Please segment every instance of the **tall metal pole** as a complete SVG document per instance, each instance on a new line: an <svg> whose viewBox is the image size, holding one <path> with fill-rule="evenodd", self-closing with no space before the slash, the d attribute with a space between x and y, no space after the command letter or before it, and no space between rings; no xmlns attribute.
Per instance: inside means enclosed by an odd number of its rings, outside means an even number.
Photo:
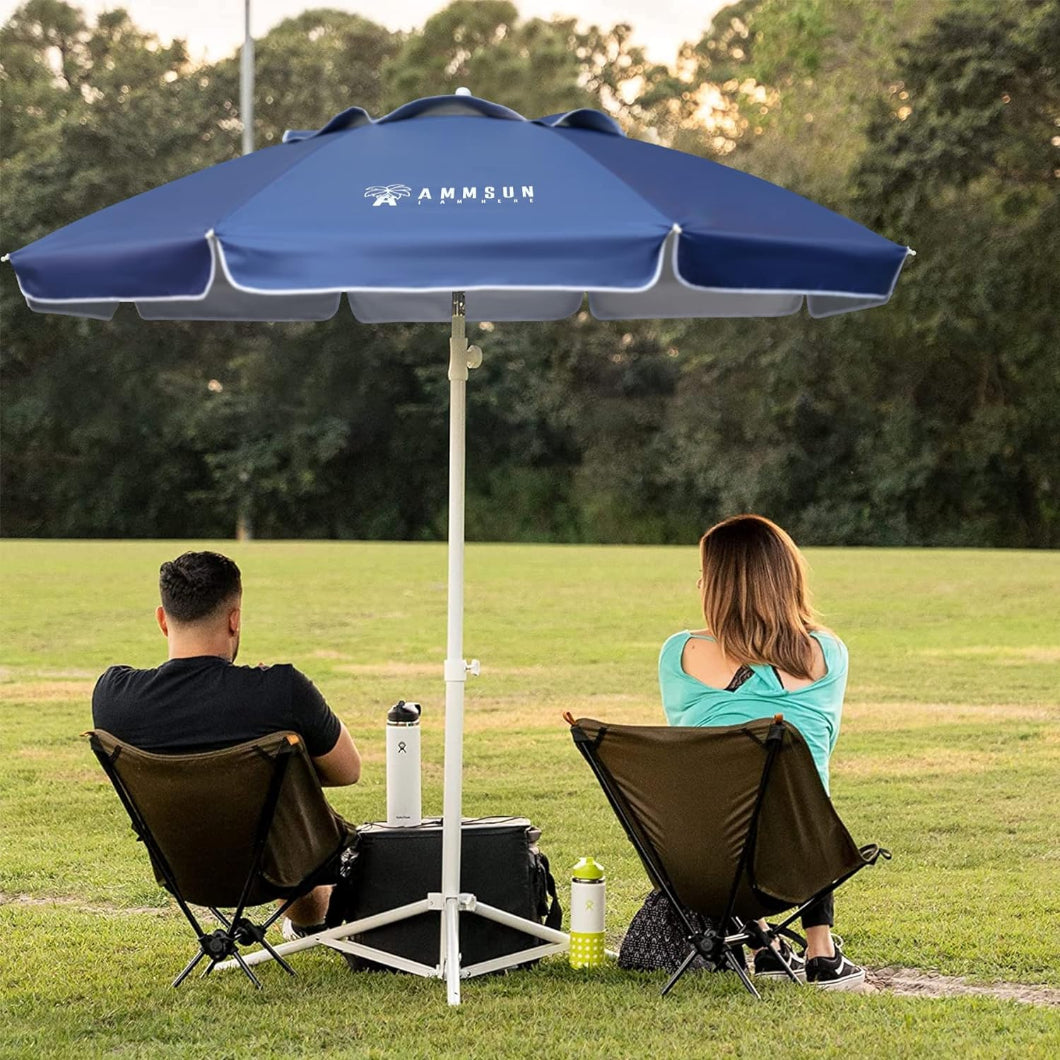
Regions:
<svg viewBox="0 0 1060 1060"><path fill-rule="evenodd" d="M244 0L245 12L245 35L241 55L240 84L240 113L243 125L242 140L242 154L247 155L254 151L254 44L251 32L251 0Z"/></svg>
<svg viewBox="0 0 1060 1060"><path fill-rule="evenodd" d="M448 521L448 594L447 649L444 671L446 689L445 712L442 879L441 886L443 901L441 932L441 944L449 1005L460 1003L459 907L462 810L462 756L464 693L467 671L463 655L464 523L466 390L468 375L468 346L465 335L465 301L463 292L453 292L449 374L450 388L449 502Z"/></svg>
<svg viewBox="0 0 1060 1060"><path fill-rule="evenodd" d="M239 109L242 122L242 155L248 155L254 151L254 44L251 32L251 0L244 0L245 32L241 53L240 74L240 100ZM253 536L250 499L250 471L244 467L239 473L239 480L235 536L237 541L249 541Z"/></svg>

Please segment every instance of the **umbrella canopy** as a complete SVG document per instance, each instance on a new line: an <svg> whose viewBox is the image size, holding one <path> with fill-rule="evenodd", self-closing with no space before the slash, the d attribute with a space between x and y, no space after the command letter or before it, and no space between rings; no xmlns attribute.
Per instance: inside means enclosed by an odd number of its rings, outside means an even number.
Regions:
<svg viewBox="0 0 1060 1060"><path fill-rule="evenodd" d="M319 320L334 315L344 292L356 317L365 322L448 321L452 290L464 291L470 320L552 320L576 313L587 293L591 313L602 319L787 315L806 307L818 318L887 302L909 250L791 192L716 162L625 137L613 118L585 109L532 121L498 104L460 95L418 99L375 121L355 106L314 132L288 133L283 143L201 171L95 213L9 255L28 303L33 310L109 318L119 302L133 302L146 319Z"/></svg>

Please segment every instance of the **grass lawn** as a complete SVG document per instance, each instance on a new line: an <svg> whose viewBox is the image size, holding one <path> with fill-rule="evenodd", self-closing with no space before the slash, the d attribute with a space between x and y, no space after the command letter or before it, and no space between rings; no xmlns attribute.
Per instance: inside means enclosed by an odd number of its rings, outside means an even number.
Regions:
<svg viewBox="0 0 1060 1060"><path fill-rule="evenodd" d="M96 674L113 662L155 666L165 655L154 621L157 566L186 542L4 542L0 551L0 1057L77 1056L639 1057L643 1056L1054 1057L1060 1054L1060 1008L972 996L937 998L833 994L775 984L756 1007L732 975L688 975L667 999L658 998L662 975L573 972L558 958L525 972L467 982L461 1008L448 1009L443 983L395 975L349 974L339 956L318 950L296 956L296 980L267 965L260 994L236 973L168 986L193 949L187 926L153 879L113 792L78 734L90 725L90 695ZM930 970L980 983L1060 984L1060 554L993 551L816 550L809 553L819 607L850 648L852 667L842 735L832 763L832 796L857 841L888 845L895 860L863 872L839 893L837 926L853 959L871 966ZM544 829L541 844L561 879L579 855L594 854L608 870L609 933L616 942L649 886L561 719L561 711L625 722L660 723L655 667L659 644L673 630L697 625L695 548L471 545L467 555L466 654L482 660L482 677L467 686L464 812L524 814ZM399 697L424 704L424 811L441 812L446 549L440 544L221 543L245 573L242 662L291 661L311 675L352 731L366 759L362 784L331 793L339 812L356 821L385 817L384 724L386 709Z"/></svg>

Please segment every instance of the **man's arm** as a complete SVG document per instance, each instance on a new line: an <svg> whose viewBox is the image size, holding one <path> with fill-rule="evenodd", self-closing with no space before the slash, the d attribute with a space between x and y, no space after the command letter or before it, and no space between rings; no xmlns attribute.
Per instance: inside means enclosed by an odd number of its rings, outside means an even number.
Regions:
<svg viewBox="0 0 1060 1060"><path fill-rule="evenodd" d="M330 708L322 695L310 679L295 668L288 665L282 668L290 672L291 688L291 713L287 723L292 730L302 735L321 783L325 786L343 786L356 783L360 777L361 759L356 747L346 727ZM324 748L331 748L322 754L313 754Z"/></svg>
<svg viewBox="0 0 1060 1060"><path fill-rule="evenodd" d="M338 739L332 749L323 755L312 759L314 765L323 786L344 786L356 783L360 777L361 761L359 753L344 723L340 723L340 731Z"/></svg>

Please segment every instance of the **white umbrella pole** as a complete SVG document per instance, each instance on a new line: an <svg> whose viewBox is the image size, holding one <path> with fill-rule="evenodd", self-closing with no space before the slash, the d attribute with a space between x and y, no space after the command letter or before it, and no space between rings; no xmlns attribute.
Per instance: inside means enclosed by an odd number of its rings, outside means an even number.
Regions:
<svg viewBox="0 0 1060 1060"><path fill-rule="evenodd" d="M443 902L441 950L443 954L449 1005L460 1004L459 907L462 806L462 750L465 683L469 667L463 657L464 548L466 388L469 364L477 364L481 354L475 347L468 348L465 325L465 301L463 292L453 292L449 372L450 392L449 490L448 513L448 592L447 651L444 670L446 688L445 713L443 824L442 847L442 890ZM477 673L477 663L473 662L470 667Z"/></svg>

